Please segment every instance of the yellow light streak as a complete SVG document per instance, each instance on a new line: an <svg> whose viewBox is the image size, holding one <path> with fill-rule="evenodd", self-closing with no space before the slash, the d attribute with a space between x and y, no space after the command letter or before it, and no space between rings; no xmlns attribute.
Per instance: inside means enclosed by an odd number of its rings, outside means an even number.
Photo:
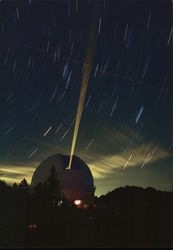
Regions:
<svg viewBox="0 0 173 250"><path fill-rule="evenodd" d="M94 24L91 29L91 31L88 43L84 67L81 86L79 99L76 117L75 126L74 131L72 144L70 158L69 165L67 168L67 169L71 169L71 165L74 152L77 138L80 122L82 114L83 108L84 103L88 85L88 83L90 76L94 54L96 44L97 34L95 24Z"/></svg>

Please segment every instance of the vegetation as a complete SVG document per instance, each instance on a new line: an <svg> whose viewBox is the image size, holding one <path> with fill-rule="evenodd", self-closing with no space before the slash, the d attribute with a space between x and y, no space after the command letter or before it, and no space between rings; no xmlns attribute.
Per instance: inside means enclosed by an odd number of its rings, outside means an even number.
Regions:
<svg viewBox="0 0 173 250"><path fill-rule="evenodd" d="M129 187L119 188L100 197L96 197L94 202L95 206L91 206L87 209L79 209L65 199L61 192L56 172L54 167L52 167L50 176L44 184L37 185L34 189L30 189L29 185L25 179L19 184L15 184L12 186L7 185L4 181L0 181L0 196L1 200L0 209L0 247L82 247L171 247L171 205L172 196L171 192L163 192L150 188L145 189L137 187Z"/></svg>

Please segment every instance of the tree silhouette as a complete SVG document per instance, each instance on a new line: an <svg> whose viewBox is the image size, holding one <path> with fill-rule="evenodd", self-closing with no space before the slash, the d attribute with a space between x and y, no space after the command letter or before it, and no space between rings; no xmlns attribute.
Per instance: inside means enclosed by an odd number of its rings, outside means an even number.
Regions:
<svg viewBox="0 0 173 250"><path fill-rule="evenodd" d="M28 193L29 191L29 185L26 180L25 177L19 184L19 189L24 191Z"/></svg>
<svg viewBox="0 0 173 250"><path fill-rule="evenodd" d="M0 180L0 195L1 199L0 208L0 247L53 247L92 247L171 247L171 226L172 196L171 192L158 191L153 188L144 188L132 186L121 187L99 197L95 197L94 201L96 206L85 209L78 209L67 201L61 192L60 182L54 166L52 166L49 176L45 183L40 183L31 191L25 178L18 184L9 185L4 181Z"/></svg>
<svg viewBox="0 0 173 250"><path fill-rule="evenodd" d="M47 197L51 204L55 204L57 205L60 200L61 202L62 194L61 195L60 181L58 179L58 175L56 171L55 166L52 166L50 170L50 174L45 184L46 185L47 193L48 197Z"/></svg>

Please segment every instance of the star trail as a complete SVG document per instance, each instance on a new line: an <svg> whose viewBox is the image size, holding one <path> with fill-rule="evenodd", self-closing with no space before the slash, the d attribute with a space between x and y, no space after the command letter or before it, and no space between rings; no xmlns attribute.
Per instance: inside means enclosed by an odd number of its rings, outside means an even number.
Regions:
<svg viewBox="0 0 173 250"><path fill-rule="evenodd" d="M106 0L101 1L78 0L36 1L32 0L16 1L2 1L0 3L0 147L0 177L9 183L20 182L24 177L30 182L32 174L39 163L51 154L62 153L70 155L82 80L87 65L86 53L92 25L91 13L97 9L97 23L93 33L97 37L91 70L83 102L83 106L74 154L78 156L88 164L93 174L96 186L96 194L100 195L119 186L131 185L144 186L152 186L161 190L171 190L172 147L173 143L172 130L172 90L171 86L172 78L172 58L171 54L173 30L172 15L172 1L167 0L147 1Z"/></svg>

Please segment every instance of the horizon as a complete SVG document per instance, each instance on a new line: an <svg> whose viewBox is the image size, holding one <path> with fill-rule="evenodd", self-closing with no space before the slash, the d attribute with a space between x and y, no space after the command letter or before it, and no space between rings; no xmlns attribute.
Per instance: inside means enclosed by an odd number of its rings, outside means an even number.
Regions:
<svg viewBox="0 0 173 250"><path fill-rule="evenodd" d="M122 186L118 186L115 188L114 189L105 191L105 193L97 194L94 193L94 197L101 198L99 197L104 196L115 191L115 190L119 189L123 188L121 189L130 188L137 188L145 190L148 189L153 189L158 192L167 192L169 193L173 191L171 190L161 190L156 188L152 186L147 186L145 187L141 186L129 185L126 185ZM26 180L29 187L30 189L31 187L31 180L30 183L24 178L17 182L11 183L13 182L9 183L4 180L0 178L0 181L3 181L8 185L12 187L15 184L19 185L23 180ZM96 189L97 191L97 186Z"/></svg>
<svg viewBox="0 0 173 250"><path fill-rule="evenodd" d="M151 188L155 189L156 191L167 192L172 192L171 186L170 188L167 188L163 189L165 188L160 189L156 187L148 185L144 186L136 185L133 184L129 185L126 184L119 186L112 187L112 189L103 191L103 192L98 193L97 191L97 187L94 181L94 185L96 189L94 195L99 198L100 197L103 195L109 194L108 193L120 188L133 187L140 188L144 189ZM30 187L31 187L32 176L29 178L25 178L24 175L22 179L17 179L17 181L15 182L9 182L4 179L3 178L1 175L0 180L1 181L5 181L9 186L13 186L16 182L16 184L20 184L23 179L25 179ZM36 169L38 166L34 169L33 173L34 173ZM71 156L67 155L65 155L69 157ZM50 154L49 158L51 156Z"/></svg>

